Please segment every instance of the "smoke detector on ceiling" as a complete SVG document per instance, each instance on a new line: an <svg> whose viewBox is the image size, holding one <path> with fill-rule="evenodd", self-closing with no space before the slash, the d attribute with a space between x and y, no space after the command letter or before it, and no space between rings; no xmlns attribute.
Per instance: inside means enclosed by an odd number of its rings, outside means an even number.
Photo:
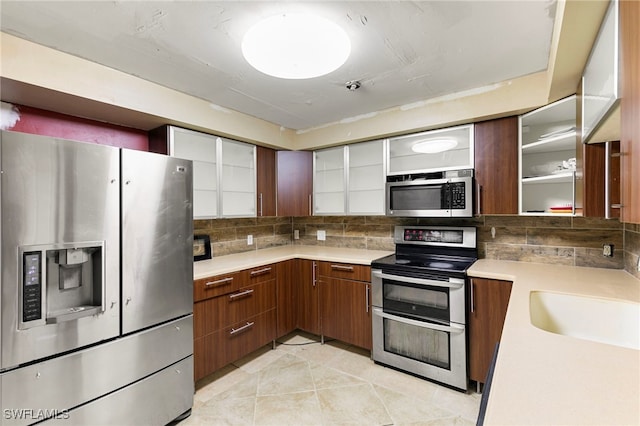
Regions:
<svg viewBox="0 0 640 426"><path fill-rule="evenodd" d="M359 81L353 80L355 81L350 81L346 82L346 88L351 91L355 91L361 87L361 83Z"/></svg>

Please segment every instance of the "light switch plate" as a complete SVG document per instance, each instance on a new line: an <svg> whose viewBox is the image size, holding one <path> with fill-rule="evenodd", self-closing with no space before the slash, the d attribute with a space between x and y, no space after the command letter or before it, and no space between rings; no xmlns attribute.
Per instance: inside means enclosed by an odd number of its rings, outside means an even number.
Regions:
<svg viewBox="0 0 640 426"><path fill-rule="evenodd" d="M253 235L249 234L248 236L247 234L247 245L253 245Z"/></svg>
<svg viewBox="0 0 640 426"><path fill-rule="evenodd" d="M295 231L294 229L294 239L297 240L300 238L299 232L300 231L296 229Z"/></svg>
<svg viewBox="0 0 640 426"><path fill-rule="evenodd" d="M317 240L324 241L326 240L326 231L324 230L318 230L317 233Z"/></svg>

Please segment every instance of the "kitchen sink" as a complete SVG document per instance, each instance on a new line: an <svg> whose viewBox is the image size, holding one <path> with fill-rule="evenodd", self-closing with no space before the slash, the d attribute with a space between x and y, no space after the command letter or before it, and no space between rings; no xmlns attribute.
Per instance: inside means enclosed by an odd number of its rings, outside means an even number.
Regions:
<svg viewBox="0 0 640 426"><path fill-rule="evenodd" d="M531 291L530 296L530 321L535 327L552 333L623 347L640 350L640 304L625 301L583 296L543 291Z"/></svg>

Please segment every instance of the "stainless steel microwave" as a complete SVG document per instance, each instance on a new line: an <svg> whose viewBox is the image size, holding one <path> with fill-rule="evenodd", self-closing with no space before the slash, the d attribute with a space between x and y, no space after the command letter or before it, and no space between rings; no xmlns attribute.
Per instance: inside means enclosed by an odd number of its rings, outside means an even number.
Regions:
<svg viewBox="0 0 640 426"><path fill-rule="evenodd" d="M473 170L468 169L422 175L388 176L386 186L386 212L387 216L408 217L473 217Z"/></svg>

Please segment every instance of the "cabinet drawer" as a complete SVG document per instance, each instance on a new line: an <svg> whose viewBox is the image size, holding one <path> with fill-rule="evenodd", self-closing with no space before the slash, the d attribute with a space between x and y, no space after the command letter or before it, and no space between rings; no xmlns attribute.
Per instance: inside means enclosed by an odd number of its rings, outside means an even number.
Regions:
<svg viewBox="0 0 640 426"><path fill-rule="evenodd" d="M271 310L245 320L205 337L204 341L205 363L209 372L214 371L228 364L237 360L270 342L275 339L276 329L276 309Z"/></svg>
<svg viewBox="0 0 640 426"><path fill-rule="evenodd" d="M266 265L241 271L242 279L243 286L249 286L258 283L266 281L273 280L276 278L276 270L275 265L271 264Z"/></svg>
<svg viewBox="0 0 640 426"><path fill-rule="evenodd" d="M239 289L242 285L242 277L241 272L235 272L233 273L199 279L194 281L194 302L233 292Z"/></svg>
<svg viewBox="0 0 640 426"><path fill-rule="evenodd" d="M371 278L371 271L370 266L345 263L329 262L323 262L319 262L319 275L323 276L346 279L360 281L370 282Z"/></svg>
<svg viewBox="0 0 640 426"><path fill-rule="evenodd" d="M232 293L205 300L194 304L194 339L214 332L250 317L274 308L276 303L275 279L252 286L242 288Z"/></svg>

